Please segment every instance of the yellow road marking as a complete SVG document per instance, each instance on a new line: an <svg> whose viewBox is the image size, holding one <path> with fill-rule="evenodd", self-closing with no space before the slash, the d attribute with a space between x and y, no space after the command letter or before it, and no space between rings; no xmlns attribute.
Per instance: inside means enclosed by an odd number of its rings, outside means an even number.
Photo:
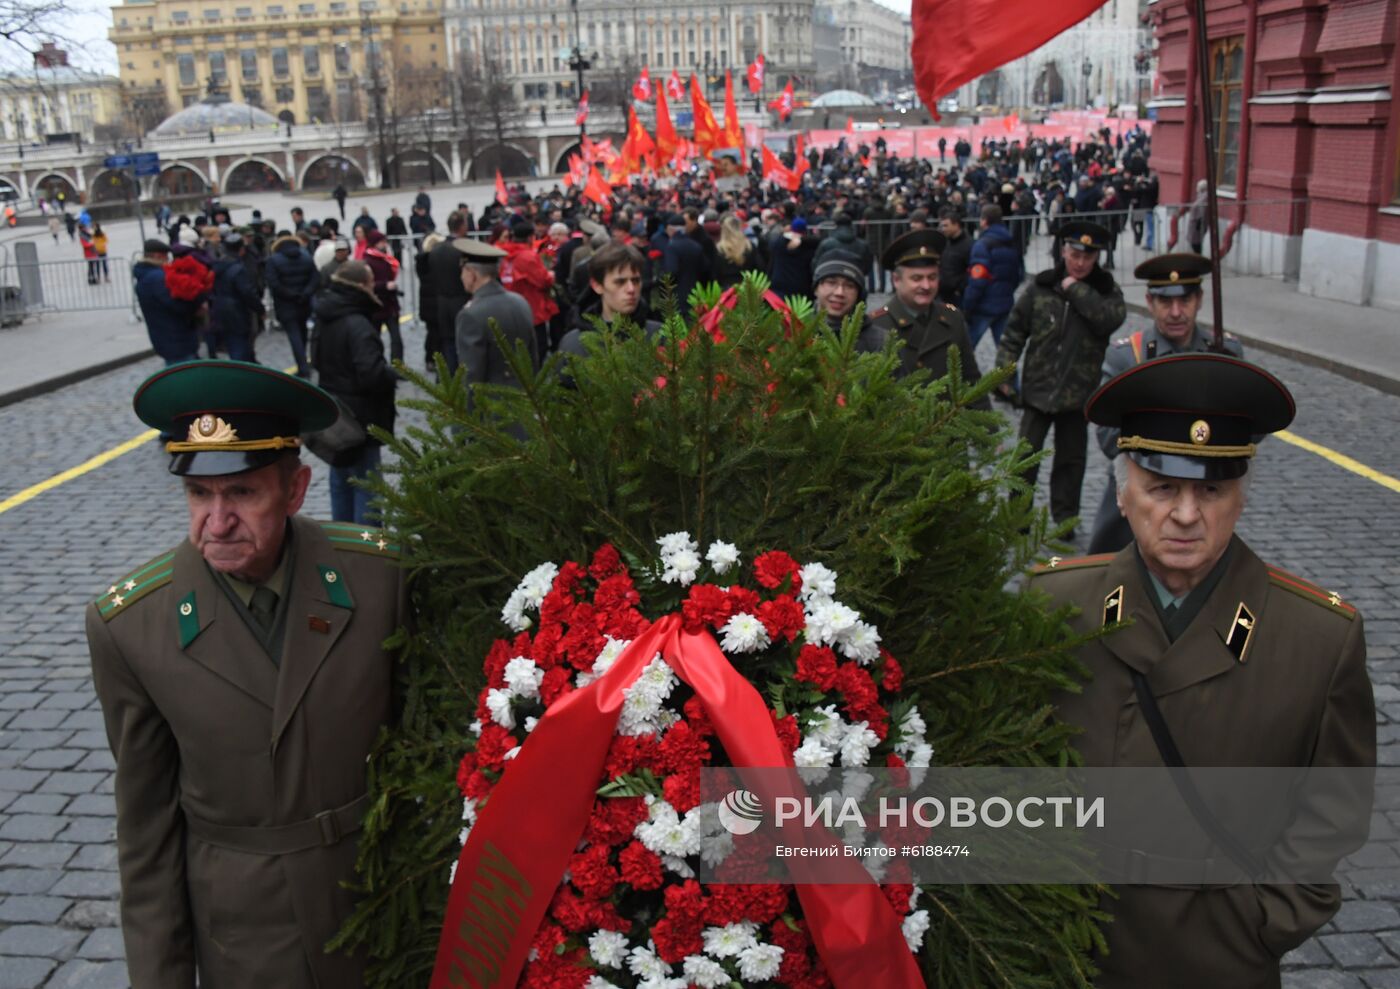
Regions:
<svg viewBox="0 0 1400 989"><path fill-rule="evenodd" d="M1285 429L1275 434L1280 440L1312 453L1346 470L1388 489L1393 492L1400 493L1400 479L1382 473L1352 458L1299 436Z"/></svg>
<svg viewBox="0 0 1400 989"><path fill-rule="evenodd" d="M145 444L158 435L158 431L152 429L105 451L76 466L20 491L0 502L0 514L24 504L43 493L88 473L125 454Z"/></svg>

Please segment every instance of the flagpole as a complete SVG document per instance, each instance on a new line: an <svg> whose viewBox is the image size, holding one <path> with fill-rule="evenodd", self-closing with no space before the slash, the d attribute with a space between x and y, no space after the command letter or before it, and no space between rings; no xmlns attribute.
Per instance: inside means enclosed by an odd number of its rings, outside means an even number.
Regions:
<svg viewBox="0 0 1400 989"><path fill-rule="evenodd" d="M1212 350L1223 352L1223 306L1219 256L1219 235L1215 137L1212 125L1212 104L1209 77L1209 48L1205 0L1195 0L1198 74L1200 93L1200 111L1204 140L1205 162L1205 176L1207 184L1207 215L1211 272L1211 288L1213 311L1213 328Z"/></svg>

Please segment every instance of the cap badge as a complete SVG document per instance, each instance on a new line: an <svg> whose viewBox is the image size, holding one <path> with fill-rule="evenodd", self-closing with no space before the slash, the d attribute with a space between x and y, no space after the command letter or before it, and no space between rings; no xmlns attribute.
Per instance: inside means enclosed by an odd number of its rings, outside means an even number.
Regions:
<svg viewBox="0 0 1400 989"><path fill-rule="evenodd" d="M919 249L919 254L922 256L927 255L928 251L927 246L921 246Z"/></svg>
<svg viewBox="0 0 1400 989"><path fill-rule="evenodd" d="M234 428L222 419L207 413L197 418L189 427L187 438L187 442L206 444L222 444L236 441L238 437Z"/></svg>
<svg viewBox="0 0 1400 989"><path fill-rule="evenodd" d="M1169 273L1169 280L1173 283L1177 283L1180 279L1180 273L1174 270Z"/></svg>
<svg viewBox="0 0 1400 989"><path fill-rule="evenodd" d="M1201 446L1209 442L1211 434L1211 430L1209 424L1203 420L1197 420L1191 424L1190 433L1190 438L1192 445Z"/></svg>
<svg viewBox="0 0 1400 989"><path fill-rule="evenodd" d="M1088 234L1085 234L1080 237L1080 243L1086 245L1090 245L1094 242L1092 236Z"/></svg>

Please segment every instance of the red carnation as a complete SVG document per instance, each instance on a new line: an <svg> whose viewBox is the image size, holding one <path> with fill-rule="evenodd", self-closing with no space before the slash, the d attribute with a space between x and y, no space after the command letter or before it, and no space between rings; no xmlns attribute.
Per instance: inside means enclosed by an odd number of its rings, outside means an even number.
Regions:
<svg viewBox="0 0 1400 989"><path fill-rule="evenodd" d="M703 950L702 923L698 922L688 923L672 915L668 915L653 925L649 933L656 947L657 955L668 964L679 964L687 955L698 954Z"/></svg>
<svg viewBox="0 0 1400 989"><path fill-rule="evenodd" d="M642 736L617 736L611 742L605 762L604 775L606 779L611 780L640 768L656 769L659 759L659 747L653 734Z"/></svg>
<svg viewBox="0 0 1400 989"><path fill-rule="evenodd" d="M698 696L692 696L683 704L683 713L691 727L697 734L707 737L714 734L714 728L704 707Z"/></svg>
<svg viewBox="0 0 1400 989"><path fill-rule="evenodd" d="M601 612L610 613L623 610L640 603L640 597L630 576L624 572L602 580L594 594L594 604Z"/></svg>
<svg viewBox="0 0 1400 989"><path fill-rule="evenodd" d="M511 644L503 640L496 640L491 646L487 654L483 669L487 678L487 686L491 688L500 688L504 686L504 669L511 658L522 653L513 651ZM523 652L528 654L529 650L528 644Z"/></svg>
<svg viewBox="0 0 1400 989"><path fill-rule="evenodd" d="M197 301L212 292L214 284L214 275L211 270L194 257L187 254L172 261L164 269L166 287L172 298L184 301Z"/></svg>
<svg viewBox="0 0 1400 989"><path fill-rule="evenodd" d="M891 693L898 693L902 688L904 673L902 667L892 654L885 650L881 650L881 655L883 659L882 680L882 685L885 691Z"/></svg>
<svg viewBox="0 0 1400 989"><path fill-rule="evenodd" d="M701 735L684 721L676 724L667 731L660 744L660 768L663 772L674 773L696 770L709 759L710 753L709 745Z"/></svg>
<svg viewBox="0 0 1400 989"><path fill-rule="evenodd" d="M751 589L739 586L733 586L727 589L729 614L747 613L757 615L760 603L760 599L757 593Z"/></svg>
<svg viewBox="0 0 1400 989"><path fill-rule="evenodd" d="M837 669L837 659L834 652L829 648L808 644L803 646L799 653L795 676L797 680L812 683L823 691L830 691L835 685Z"/></svg>
<svg viewBox="0 0 1400 989"><path fill-rule="evenodd" d="M783 595L760 605L757 616L764 625L771 640L776 641L782 637L794 642L805 629L805 614L800 604L790 596Z"/></svg>
<svg viewBox="0 0 1400 989"><path fill-rule="evenodd" d="M754 562L754 573L759 584L770 589L775 589L782 585L785 580L791 579L792 583L790 590L795 595L801 588L800 568L796 561L785 552L775 550L759 555Z"/></svg>
<svg viewBox="0 0 1400 989"><path fill-rule="evenodd" d="M881 887L881 891L896 913L901 918L909 913L909 899L913 892L913 885L897 884L886 884Z"/></svg>
<svg viewBox="0 0 1400 989"><path fill-rule="evenodd" d="M663 796L678 812L684 814L698 805L701 801L701 793L699 768L689 770L684 770L667 776L663 783Z"/></svg>
<svg viewBox="0 0 1400 989"><path fill-rule="evenodd" d="M467 779L463 792L465 797L473 798L479 801L488 796L495 783L479 769Z"/></svg>
<svg viewBox="0 0 1400 989"><path fill-rule="evenodd" d="M794 752L801 745L800 730L793 715L788 715L780 719L770 710L770 716L773 720L774 726L780 742L788 753Z"/></svg>
<svg viewBox="0 0 1400 989"><path fill-rule="evenodd" d="M502 727L495 724L485 724L476 746L476 755L479 768L494 770L498 772L503 769L506 752L516 747L518 741Z"/></svg>
<svg viewBox="0 0 1400 989"><path fill-rule="evenodd" d="M592 844L619 845L631 840L636 826L648 818L648 810L642 797L623 798L608 798L597 800L584 833L584 839Z"/></svg>
<svg viewBox="0 0 1400 989"><path fill-rule="evenodd" d="M566 666L556 666L546 672L541 682L540 689L541 698L547 708L562 696L572 691L571 678L571 672Z"/></svg>
<svg viewBox="0 0 1400 989"><path fill-rule="evenodd" d="M836 688L843 696L845 709L851 721L865 721L881 736L881 729L875 726L887 718L887 713L878 701L878 694L873 679L867 671L853 663L847 663L838 668L835 683Z"/></svg>
<svg viewBox="0 0 1400 989"><path fill-rule="evenodd" d="M536 635L530 651L529 657L542 669L549 670L557 665L559 643L563 633L563 627L557 623L542 624Z"/></svg>
<svg viewBox="0 0 1400 989"><path fill-rule="evenodd" d="M718 884L711 887L705 910L706 923L719 926L748 920L761 924L769 924L787 910L789 905L789 897L785 887L774 884L741 885L737 884Z"/></svg>
<svg viewBox="0 0 1400 989"><path fill-rule="evenodd" d="M732 616L730 597L724 590L714 585L706 584L696 584L690 588L687 598L682 605L683 628L688 632L695 634L709 628L719 628Z"/></svg>
<svg viewBox="0 0 1400 989"><path fill-rule="evenodd" d="M569 870L574 885L586 896L593 899L603 899L610 895L617 884L620 878L617 870L609 863L609 847L605 845L592 845L580 853L575 854L569 864Z"/></svg>
<svg viewBox="0 0 1400 989"><path fill-rule="evenodd" d="M467 787L469 779L476 772L476 757L475 752L466 752L460 762L456 777L457 785L463 796L467 796Z"/></svg>
<svg viewBox="0 0 1400 989"><path fill-rule="evenodd" d="M611 543L605 543L594 554L588 570L590 576L597 581L601 581L616 574L624 572L622 561L619 553Z"/></svg>
<svg viewBox="0 0 1400 989"><path fill-rule="evenodd" d="M621 879L635 890L652 890L660 888L662 884L662 871L660 858L635 839L619 853L618 862Z"/></svg>
<svg viewBox="0 0 1400 989"><path fill-rule="evenodd" d="M678 885L668 886L664 893L664 900L668 914L684 919L688 923L703 923L705 899L702 887L696 880L688 879Z"/></svg>

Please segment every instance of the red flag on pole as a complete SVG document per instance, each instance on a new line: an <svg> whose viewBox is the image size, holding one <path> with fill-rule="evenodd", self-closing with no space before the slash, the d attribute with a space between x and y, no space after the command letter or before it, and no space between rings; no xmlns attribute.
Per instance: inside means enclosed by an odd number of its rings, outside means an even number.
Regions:
<svg viewBox="0 0 1400 989"><path fill-rule="evenodd" d="M798 177L810 170L811 164L806 155L805 146L805 135L799 134L795 137L794 146L795 164L794 171Z"/></svg>
<svg viewBox="0 0 1400 989"><path fill-rule="evenodd" d="M649 74L649 68L644 66L637 80L632 87L632 95L635 100L646 102L650 100L652 95L652 83Z"/></svg>
<svg viewBox="0 0 1400 989"><path fill-rule="evenodd" d="M578 104L575 120L575 125L581 127L585 124L589 114L589 92L585 89L583 92Z"/></svg>
<svg viewBox="0 0 1400 989"><path fill-rule="evenodd" d="M701 155L707 155L717 147L721 146L721 131L709 103L702 91L696 76L692 75L690 81L690 87L694 126L694 139Z"/></svg>
<svg viewBox="0 0 1400 989"><path fill-rule="evenodd" d="M504 206L508 204L509 197L501 172L497 168L495 178L495 199L500 205Z"/></svg>
<svg viewBox="0 0 1400 989"><path fill-rule="evenodd" d="M746 74L746 79L750 93L756 95L762 90L765 76L765 59L763 54L759 53L756 57L754 62L749 65Z"/></svg>
<svg viewBox="0 0 1400 989"><path fill-rule="evenodd" d="M583 189L583 198L591 200L602 206L609 206L611 199L612 189L604 176L601 168L595 165L591 167L589 175Z"/></svg>
<svg viewBox="0 0 1400 989"><path fill-rule="evenodd" d="M679 102L685 95L685 85L678 74L678 70L674 68L665 86L667 95L673 102Z"/></svg>
<svg viewBox="0 0 1400 989"><path fill-rule="evenodd" d="M761 145L762 169L762 179L773 181L780 186L791 191L797 191L801 186L801 176L792 170L787 168L766 145Z"/></svg>
<svg viewBox="0 0 1400 989"><path fill-rule="evenodd" d="M912 0L912 54L915 82L921 101L936 115L937 100L964 84L1038 48L1103 6L1106 0L1061 0L1052 4L1036 0Z"/></svg>
<svg viewBox="0 0 1400 989"><path fill-rule="evenodd" d="M846 134L854 134L855 130L853 116L849 116L844 129Z"/></svg>
<svg viewBox="0 0 1400 989"><path fill-rule="evenodd" d="M655 149L656 145L637 117L635 109L629 107L629 119L628 132L621 151L621 161L618 173L614 175L614 185L619 184L619 178L624 180L637 170Z"/></svg>
<svg viewBox="0 0 1400 989"><path fill-rule="evenodd" d="M743 149L744 145L743 131L739 121L734 92L732 74L731 70L726 70L725 79L725 123L720 140L720 147Z"/></svg>
<svg viewBox="0 0 1400 989"><path fill-rule="evenodd" d="M785 122L792 115L794 103L793 81L789 78L785 87L775 98L767 104L768 109L776 113L781 121Z"/></svg>
<svg viewBox="0 0 1400 989"><path fill-rule="evenodd" d="M679 139L671 118L664 88L656 92L656 110L655 139L658 166L669 163L676 153L678 147Z"/></svg>

